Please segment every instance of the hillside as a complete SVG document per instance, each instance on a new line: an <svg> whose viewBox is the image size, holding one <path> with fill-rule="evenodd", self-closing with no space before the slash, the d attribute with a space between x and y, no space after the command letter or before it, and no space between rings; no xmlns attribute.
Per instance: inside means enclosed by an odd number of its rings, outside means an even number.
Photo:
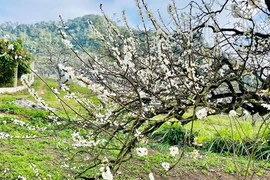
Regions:
<svg viewBox="0 0 270 180"><path fill-rule="evenodd" d="M4 37L5 35L9 35L13 39L22 38L25 48L30 52L34 54L38 54L44 51L43 47L44 43L52 45L62 45L60 36L57 28L60 24L60 18L59 22L53 21L45 22L41 22L33 24L21 24L10 22L5 23L0 25L0 37ZM90 32L88 26L88 21L92 21L98 28L102 21L103 21L101 16L97 15L85 15L85 16L67 20L66 25L77 40L81 44L85 47L93 48L98 45L93 40L89 38Z"/></svg>
<svg viewBox="0 0 270 180"><path fill-rule="evenodd" d="M57 72L56 68L58 64L66 64L75 66L76 62L76 58L72 52L65 46L60 35L58 31L58 27L62 25L59 18L59 21L40 22L35 24L21 24L9 22L0 25L0 39L8 35L12 41L19 38L22 39L23 45L25 49L31 53L33 58L35 62L35 69L39 71L36 72L43 77L57 77ZM90 52L94 52L99 45L95 40L88 27L88 22L90 21L96 25L97 29L102 30L103 18L98 15L86 15L82 17L79 17L65 21L65 27L68 27L68 31L73 35L77 42ZM70 39L75 48L80 51L80 48L76 47L76 43Z"/></svg>

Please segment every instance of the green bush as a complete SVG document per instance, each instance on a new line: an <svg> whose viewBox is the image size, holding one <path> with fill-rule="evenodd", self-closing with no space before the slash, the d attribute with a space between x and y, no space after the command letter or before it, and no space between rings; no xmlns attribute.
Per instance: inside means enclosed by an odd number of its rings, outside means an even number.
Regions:
<svg viewBox="0 0 270 180"><path fill-rule="evenodd" d="M158 130L151 134L151 135L149 138L155 141L157 141L163 144L167 144L171 146L176 145L191 145L194 140L194 139L198 133L195 133L191 134L190 131L187 130L183 128L180 124L176 123L175 123L171 125L168 124L161 126Z"/></svg>

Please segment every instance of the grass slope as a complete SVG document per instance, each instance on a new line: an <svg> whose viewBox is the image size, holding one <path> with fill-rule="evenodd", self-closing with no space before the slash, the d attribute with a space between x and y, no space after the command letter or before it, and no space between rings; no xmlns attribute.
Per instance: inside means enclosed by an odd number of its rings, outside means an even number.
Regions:
<svg viewBox="0 0 270 180"><path fill-rule="evenodd" d="M244 155L240 153L227 151L224 148L227 142L229 146L232 144L242 142L252 142L261 146L270 136L269 129L258 134L258 130L261 126L259 121L254 128L250 124L250 122L237 119L228 120L227 116L221 115L219 116L211 116L201 121L194 122L193 130L194 134L190 134L191 124L183 127L178 123L169 122L163 126L149 137L152 145L148 147L150 153L149 157L138 157L131 161L124 163L120 170L122 174L115 175L116 179L148 179L148 173L153 172L156 179L232 179L237 178L246 174L247 164L251 164L248 176L254 179L270 179L270 167L269 158L264 160ZM79 172L87 168L88 159L86 154L82 154L74 156L77 152L72 146L71 133L77 131L87 134L87 130L83 130L73 126L66 125L64 121L61 123L56 123L48 118L49 113L39 109L32 109L18 106L11 102L17 99L27 99L35 101L26 90L13 94L1 94L0 99L0 179L22 179L22 177L29 179L74 179L75 172ZM41 80L36 80L33 86L37 93L43 97L49 105L56 109L60 115L68 113L72 118L76 116L69 110L65 112L61 110L65 105L61 104L47 86ZM179 163L170 171L161 170L161 166L162 162L174 163L176 159L171 158L168 150L171 145L179 145L183 156ZM72 89L83 94L88 98L94 98L92 94L86 89L72 86ZM197 145L202 144L202 146L184 146L185 138L195 138ZM69 103L75 109L85 113L75 102L70 100ZM57 83L53 80L46 80L51 87L56 87ZM199 153L198 157L194 158L195 149ZM90 176L96 173L92 171L85 174ZM266 149L262 152L270 152L270 149ZM59 97L64 99L64 95L60 94ZM256 138L261 140L253 142Z"/></svg>

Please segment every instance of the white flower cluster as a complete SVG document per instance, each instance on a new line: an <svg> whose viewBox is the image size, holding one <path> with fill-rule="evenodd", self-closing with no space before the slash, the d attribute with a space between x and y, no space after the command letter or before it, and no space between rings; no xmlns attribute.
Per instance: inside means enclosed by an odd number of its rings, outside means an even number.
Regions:
<svg viewBox="0 0 270 180"><path fill-rule="evenodd" d="M89 21L89 27L95 36L103 41L105 41L105 36L104 38L103 34L100 33L93 24L93 23Z"/></svg>
<svg viewBox="0 0 270 180"><path fill-rule="evenodd" d="M64 74L66 79L71 80L72 80L76 79L75 72L73 68L69 66L67 67L66 67L62 64L58 64L58 68L64 72L66 74Z"/></svg>
<svg viewBox="0 0 270 180"><path fill-rule="evenodd" d="M22 56L21 55L17 56L19 55L15 55L14 59L17 60L18 59L22 59Z"/></svg>
<svg viewBox="0 0 270 180"><path fill-rule="evenodd" d="M65 163L64 163L60 165L60 168L66 168L64 169L69 168L69 165Z"/></svg>
<svg viewBox="0 0 270 180"><path fill-rule="evenodd" d="M143 135L141 133L138 129L135 130L136 132L134 135L137 139L139 142L148 143L148 142L147 138Z"/></svg>
<svg viewBox="0 0 270 180"><path fill-rule="evenodd" d="M195 159L199 159L197 158L201 159L202 157L199 152L198 150L193 150L191 153L191 157Z"/></svg>
<svg viewBox="0 0 270 180"><path fill-rule="evenodd" d="M151 171L149 174L149 180L155 180L154 175Z"/></svg>
<svg viewBox="0 0 270 180"><path fill-rule="evenodd" d="M3 172L6 173L10 171L10 169L9 168L5 168Z"/></svg>
<svg viewBox="0 0 270 180"><path fill-rule="evenodd" d="M167 162L163 162L161 165L164 170L167 171L170 169L170 164Z"/></svg>
<svg viewBox="0 0 270 180"><path fill-rule="evenodd" d="M136 148L137 155L140 156L147 156L148 154L148 149L144 147L138 147L140 148Z"/></svg>
<svg viewBox="0 0 270 180"><path fill-rule="evenodd" d="M123 50L124 54L124 58L123 60L119 57L119 61L123 68L126 69L127 67L132 69L136 66L135 65L133 62L133 57L135 54L133 53L136 53L135 40L133 37L131 37L127 38L124 42ZM116 49L116 53L118 53L118 56L119 54L118 49Z"/></svg>
<svg viewBox="0 0 270 180"><path fill-rule="evenodd" d="M76 74L72 67L65 67L64 65L60 64L58 64L59 69L64 71L63 72L65 73L65 77L69 79L79 83L83 86L87 86L92 92L96 94L97 97L101 102L108 103L109 101L108 97L113 96L116 94L111 93L106 89L102 86L98 84L93 82L88 78L81 74L80 75ZM94 102L91 102L91 99L88 99L81 97L76 96L75 93L69 93L69 88L64 84L62 84L61 87L62 90L68 92L68 94L64 97L67 99L72 99L80 103L82 103L86 105L86 107L95 108L96 108L96 106Z"/></svg>
<svg viewBox="0 0 270 180"><path fill-rule="evenodd" d="M196 112L196 117L200 120L207 116L207 109L205 108L204 108L200 109L200 110Z"/></svg>
<svg viewBox="0 0 270 180"><path fill-rule="evenodd" d="M47 127L36 127L32 126L27 123L26 123L23 121L16 119L11 119L12 122L17 125L26 127L28 130L32 130L35 131L33 130L39 131L43 131L47 129Z"/></svg>
<svg viewBox="0 0 270 180"><path fill-rule="evenodd" d="M4 132L0 132L0 139L6 139L14 137L9 134Z"/></svg>
<svg viewBox="0 0 270 180"><path fill-rule="evenodd" d="M92 84L88 86L88 90L89 89L94 92L97 96L98 99L105 103L110 102L110 101L109 97L114 96L116 95L114 94L109 92L107 89L100 85L96 83L92 83Z"/></svg>
<svg viewBox="0 0 270 180"><path fill-rule="evenodd" d="M53 114L54 115L48 115L47 118L51 120L55 123L57 123L59 119L59 117Z"/></svg>
<svg viewBox="0 0 270 180"><path fill-rule="evenodd" d="M97 141L92 140L88 141L88 140L82 138L84 137L80 136L79 132L73 132L72 134L72 138L74 142L73 145L72 143L73 148L84 147L93 147L98 145L100 141L99 140Z"/></svg>
<svg viewBox="0 0 270 180"><path fill-rule="evenodd" d="M37 104L41 107L46 110L53 111L54 111L54 109L49 107L42 98L43 97L41 97L37 94L33 88L30 88L30 84L27 79L26 76L22 76L21 79L22 84L26 87L27 87L29 92L32 97L34 97L37 102Z"/></svg>
<svg viewBox="0 0 270 180"><path fill-rule="evenodd" d="M259 12L259 9L257 7L263 8L262 4L261 4L260 0L244 0L246 1L242 1L242 3L233 3L231 6L231 13L234 18L250 18L255 15Z"/></svg>
<svg viewBox="0 0 270 180"><path fill-rule="evenodd" d="M102 176L104 180L113 180L113 175L112 174L109 166L102 166L100 169L101 173L102 171Z"/></svg>
<svg viewBox="0 0 270 180"><path fill-rule="evenodd" d="M231 110L229 113L229 117L236 117L237 116L237 112L235 110Z"/></svg>
<svg viewBox="0 0 270 180"><path fill-rule="evenodd" d="M169 149L170 151L170 155L173 156L179 155L179 148L175 146L171 146Z"/></svg>
<svg viewBox="0 0 270 180"><path fill-rule="evenodd" d="M8 46L8 50L9 50L13 51L14 49L14 45L13 44L9 44Z"/></svg>
<svg viewBox="0 0 270 180"><path fill-rule="evenodd" d="M101 174L103 179L106 180L113 180L113 174L111 172L109 165L109 161L107 157L104 157L103 161L102 162L102 167L101 165L100 170L102 174Z"/></svg>
<svg viewBox="0 0 270 180"><path fill-rule="evenodd" d="M72 49L73 47L72 43L68 40L66 39L62 39L62 41L66 46L68 48Z"/></svg>
<svg viewBox="0 0 270 180"><path fill-rule="evenodd" d="M31 163L30 166L30 167L33 171L35 175L35 177L38 177L39 175L38 169L37 169L36 165Z"/></svg>
<svg viewBox="0 0 270 180"><path fill-rule="evenodd" d="M17 125L24 126L25 124L26 123L20 120L14 119L13 118L13 123Z"/></svg>
<svg viewBox="0 0 270 180"><path fill-rule="evenodd" d="M19 175L18 178L20 180L27 180L26 177L25 177L21 175Z"/></svg>
<svg viewBox="0 0 270 180"><path fill-rule="evenodd" d="M263 107L270 111L270 104L261 104Z"/></svg>
<svg viewBox="0 0 270 180"><path fill-rule="evenodd" d="M8 139L15 138L19 139L17 138L24 139L31 139L36 138L35 134L34 136L24 135L26 136L13 136L5 132L0 132L0 139Z"/></svg>

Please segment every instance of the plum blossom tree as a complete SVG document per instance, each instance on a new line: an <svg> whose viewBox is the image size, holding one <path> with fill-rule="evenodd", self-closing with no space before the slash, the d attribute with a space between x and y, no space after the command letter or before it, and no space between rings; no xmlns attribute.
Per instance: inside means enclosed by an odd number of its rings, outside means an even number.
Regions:
<svg viewBox="0 0 270 180"><path fill-rule="evenodd" d="M66 75L62 73L60 68L62 65L67 66L71 66L75 67L74 60L74 54L68 49L59 45L45 44L43 44L44 50L43 54L45 55L44 57L40 57L40 61L38 69L39 69L39 74L43 75L45 78L45 74L47 74L47 76L52 75L50 76L55 75L58 83L59 89L61 85L61 84L65 84L68 80L69 78L64 76Z"/></svg>
<svg viewBox="0 0 270 180"><path fill-rule="evenodd" d="M63 71L68 74L72 79L86 85L95 95L98 100L88 99L81 99L76 96L72 96L87 113L78 113L71 106L67 106L77 114L77 121L68 118L68 123L76 124L92 132L86 138L78 134L73 138L77 148L83 148L91 157L88 163L88 167L78 173L78 178L91 169L100 168L101 172L95 176L110 179L117 176L128 177L117 173L119 169L124 168L124 163L134 157L141 158L149 155L147 148L150 142L146 137L168 121L174 123L179 122L183 125L210 115L233 112L236 116L236 109L243 108L253 114L268 115L264 122L269 122L269 115L270 63L269 56L270 28L265 6L260 1L250 0L228 0L221 2L215 0L210 2L203 0L199 2L191 1L185 9L178 9L174 1L168 5L169 23L165 22L161 14L157 19L150 10L144 0L135 0L141 20L140 29L133 29L128 23L124 11L123 16L124 27L119 28L106 14L101 8L105 21L106 34L100 33L90 21L89 24L90 28L100 42L103 53L93 56L81 47L87 58L81 58L70 42L68 38L73 38L64 24L59 29L66 43L88 70L86 74L62 67ZM173 146L169 151L173 151L173 157L182 157L177 148ZM175 166L164 161L161 166L167 171ZM223 25L221 19L230 17L230 23ZM70 89L64 85L64 90L71 95ZM154 180L154 175L151 171L149 177ZM58 97L64 103L68 104L62 99ZM194 151L198 157L198 151Z"/></svg>

